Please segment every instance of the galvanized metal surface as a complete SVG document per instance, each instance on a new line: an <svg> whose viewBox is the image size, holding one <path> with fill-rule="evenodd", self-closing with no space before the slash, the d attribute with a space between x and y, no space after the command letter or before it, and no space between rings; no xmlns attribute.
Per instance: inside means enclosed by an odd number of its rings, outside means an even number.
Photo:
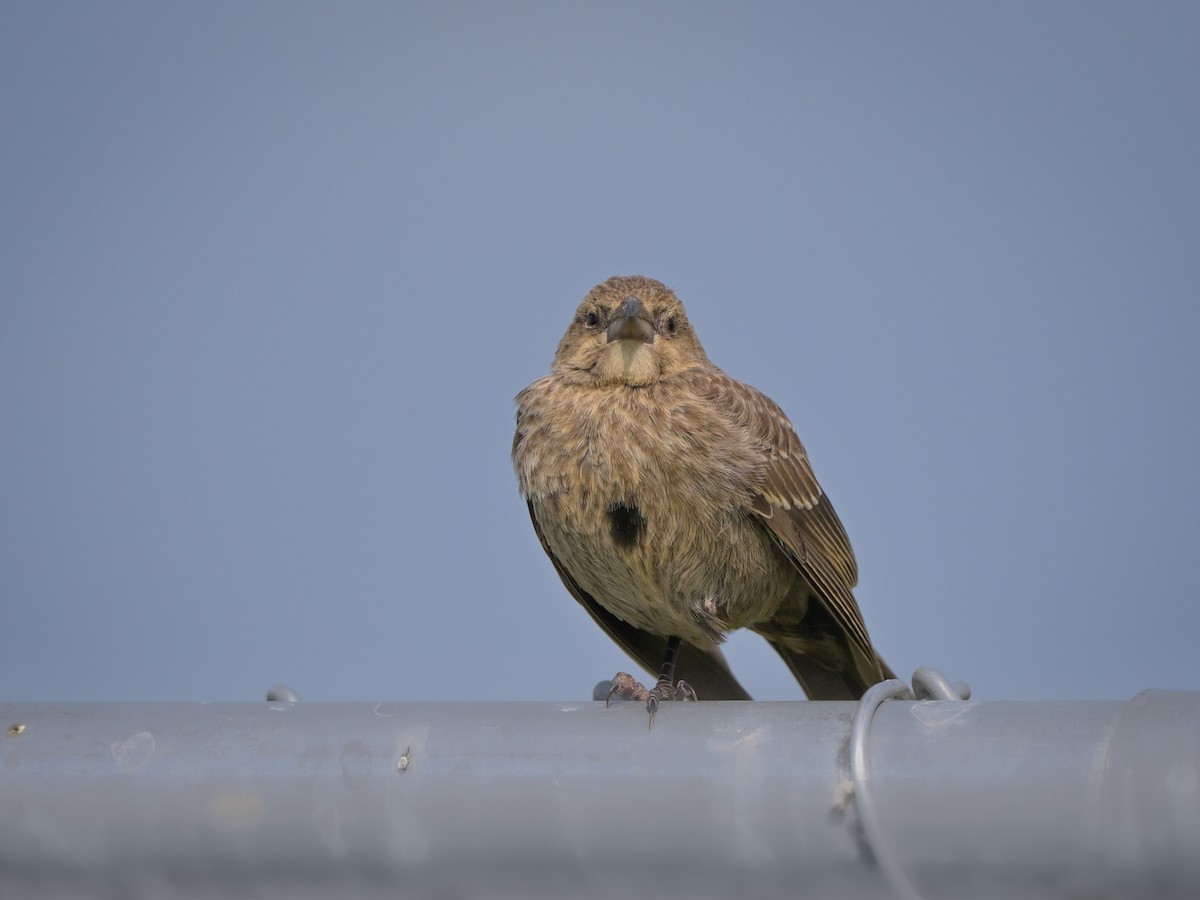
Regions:
<svg viewBox="0 0 1200 900"><path fill-rule="evenodd" d="M869 847L850 788L854 703L762 702L664 704L650 731L642 704L299 703L151 705L0 705L0 897L349 896L431 897L889 897L899 889L874 862L876 852L893 860L919 897L1200 897L1200 693L1146 692L1127 704L887 700L875 710L864 748L874 826Z"/></svg>

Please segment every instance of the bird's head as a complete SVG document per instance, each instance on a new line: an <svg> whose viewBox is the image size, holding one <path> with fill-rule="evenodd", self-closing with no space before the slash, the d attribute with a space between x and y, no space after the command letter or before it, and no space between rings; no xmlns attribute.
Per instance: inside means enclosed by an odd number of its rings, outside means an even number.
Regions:
<svg viewBox="0 0 1200 900"><path fill-rule="evenodd" d="M673 373L709 363L679 299L660 282L640 276L618 276L610 279L592 289L577 309L574 319L559 344L552 369L557 374L575 383L645 386Z"/></svg>

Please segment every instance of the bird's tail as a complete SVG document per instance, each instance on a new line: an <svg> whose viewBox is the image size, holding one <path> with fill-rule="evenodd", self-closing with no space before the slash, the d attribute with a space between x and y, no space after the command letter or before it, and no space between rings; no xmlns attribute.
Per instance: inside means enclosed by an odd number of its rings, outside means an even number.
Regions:
<svg viewBox="0 0 1200 900"><path fill-rule="evenodd" d="M731 671L720 649L702 650L684 642L680 649L676 670L677 677L688 682L695 690L701 700L748 700L752 697L740 684Z"/></svg>
<svg viewBox="0 0 1200 900"><path fill-rule="evenodd" d="M815 700L858 700L874 684L896 677L888 665L877 654L870 658L859 652L852 652L845 665L835 670L826 665L819 664L813 655L795 651L779 641L767 639L785 662L809 698Z"/></svg>

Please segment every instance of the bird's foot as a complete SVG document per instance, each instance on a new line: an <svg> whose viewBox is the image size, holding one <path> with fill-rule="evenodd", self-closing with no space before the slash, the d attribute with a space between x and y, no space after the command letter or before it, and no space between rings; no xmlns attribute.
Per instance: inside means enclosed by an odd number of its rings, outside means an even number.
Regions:
<svg viewBox="0 0 1200 900"><path fill-rule="evenodd" d="M660 679L653 689L647 689L631 675L621 672L614 677L606 699L606 707L616 697L625 697L637 701L645 701L649 717L649 727L651 727L660 702L669 701L694 701L698 699L694 689L686 682L681 680L673 684L669 680Z"/></svg>

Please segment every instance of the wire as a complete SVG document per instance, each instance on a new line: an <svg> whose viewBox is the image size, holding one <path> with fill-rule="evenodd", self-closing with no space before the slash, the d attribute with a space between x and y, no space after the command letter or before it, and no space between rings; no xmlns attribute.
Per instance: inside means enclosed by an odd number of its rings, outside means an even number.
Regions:
<svg viewBox="0 0 1200 900"><path fill-rule="evenodd" d="M914 672L912 689L898 678L874 685L862 697L856 710L851 729L850 767L854 801L865 839L886 880L900 900L922 900L922 895L912 883L884 840L869 787L868 737L875 713L881 704L888 699L925 700L968 700L971 691L966 684L949 682L939 671L930 667L921 667Z"/></svg>

